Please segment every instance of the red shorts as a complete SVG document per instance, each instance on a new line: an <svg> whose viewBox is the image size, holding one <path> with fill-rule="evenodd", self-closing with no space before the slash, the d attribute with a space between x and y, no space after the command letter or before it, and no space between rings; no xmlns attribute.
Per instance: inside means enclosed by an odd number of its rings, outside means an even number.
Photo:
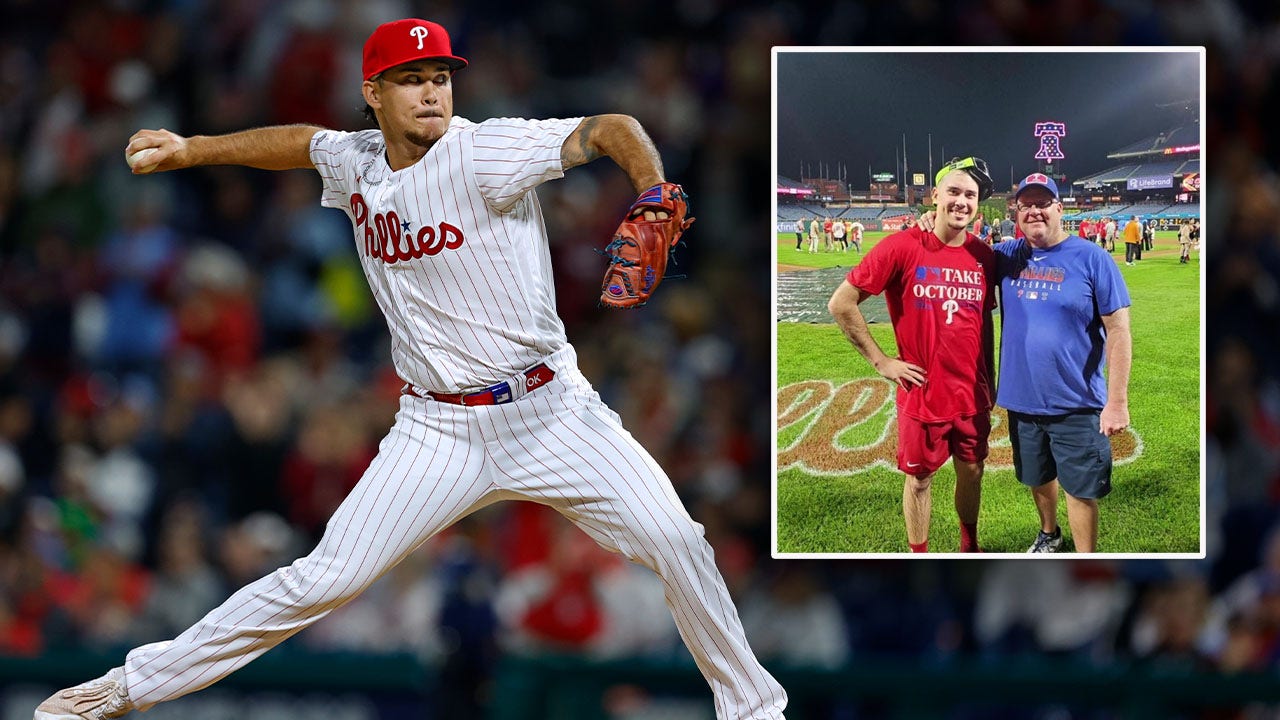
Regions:
<svg viewBox="0 0 1280 720"><path fill-rule="evenodd" d="M898 413L898 466L904 473L914 476L926 476L938 470L950 455L963 462L976 462L984 460L988 454L988 439L991 427L990 413L987 412L943 422L924 422Z"/></svg>

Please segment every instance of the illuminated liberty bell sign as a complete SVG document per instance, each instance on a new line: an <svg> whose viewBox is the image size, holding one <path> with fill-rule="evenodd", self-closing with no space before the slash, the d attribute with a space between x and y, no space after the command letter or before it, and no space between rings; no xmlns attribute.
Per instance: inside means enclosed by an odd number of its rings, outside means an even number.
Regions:
<svg viewBox="0 0 1280 720"><path fill-rule="evenodd" d="M1060 139L1066 135L1065 124L1060 122L1040 122L1035 125L1035 136L1040 139L1040 146L1034 157L1051 163L1064 158L1061 148Z"/></svg>

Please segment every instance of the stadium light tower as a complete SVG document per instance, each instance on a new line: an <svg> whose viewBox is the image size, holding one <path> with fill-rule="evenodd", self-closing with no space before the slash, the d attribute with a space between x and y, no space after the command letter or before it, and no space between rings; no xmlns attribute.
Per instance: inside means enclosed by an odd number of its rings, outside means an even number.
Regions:
<svg viewBox="0 0 1280 720"><path fill-rule="evenodd" d="M928 135L928 156L929 160L928 165L928 172L926 176L926 192L933 184L933 179L934 175L933 170L932 141L932 136L930 132Z"/></svg>

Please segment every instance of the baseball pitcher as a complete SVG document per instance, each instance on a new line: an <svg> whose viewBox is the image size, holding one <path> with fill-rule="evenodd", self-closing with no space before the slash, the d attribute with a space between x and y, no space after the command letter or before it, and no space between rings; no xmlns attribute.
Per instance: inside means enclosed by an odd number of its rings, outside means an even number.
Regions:
<svg viewBox="0 0 1280 720"><path fill-rule="evenodd" d="M310 554L244 587L175 639L136 647L107 675L55 694L37 708L34 720L111 719L208 687L356 596L430 537L470 513L504 499L526 499L554 507L601 545L657 572L677 626L712 691L719 720L781 718L788 696L752 653L702 527L691 519L662 469L622 426L580 371L555 306L547 236L534 188L574 167L606 155L625 172L640 195L607 247L601 303L624 308L643 304L661 280L668 251L690 222L684 190L666 181L656 148L634 118L618 115L546 120L496 119L478 123L453 115L452 79L468 62L453 54L446 29L430 21L406 19L380 25L364 44L362 94L378 130L344 132L304 125L269 127L216 137L185 137L163 130L139 130L125 148L135 174L225 163L275 170L314 168L323 179L322 205L344 211L352 225L354 247L391 334L394 366L405 383L395 422L359 483L332 516L322 539Z"/></svg>

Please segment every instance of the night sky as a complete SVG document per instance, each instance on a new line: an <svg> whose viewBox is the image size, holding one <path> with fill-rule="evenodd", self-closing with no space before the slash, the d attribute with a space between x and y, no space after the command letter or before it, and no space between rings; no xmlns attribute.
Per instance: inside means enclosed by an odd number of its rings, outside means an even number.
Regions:
<svg viewBox="0 0 1280 720"><path fill-rule="evenodd" d="M804 162L807 175L837 177L837 163L845 163L847 180L857 190L866 188L868 163L875 172L891 172L905 132L910 173L929 171L929 136L931 132L934 172L952 156L976 155L987 160L999 190L1008 189L1011 163L1015 180L1036 169L1039 140L1033 135L1036 122L1055 121L1066 123L1061 169L1071 181L1119 164L1105 155L1144 138L1188 122L1195 112L1157 106L1199 99L1199 55L1194 52L815 52L779 51L777 69L778 174L798 180ZM831 169L820 174L819 161Z"/></svg>

